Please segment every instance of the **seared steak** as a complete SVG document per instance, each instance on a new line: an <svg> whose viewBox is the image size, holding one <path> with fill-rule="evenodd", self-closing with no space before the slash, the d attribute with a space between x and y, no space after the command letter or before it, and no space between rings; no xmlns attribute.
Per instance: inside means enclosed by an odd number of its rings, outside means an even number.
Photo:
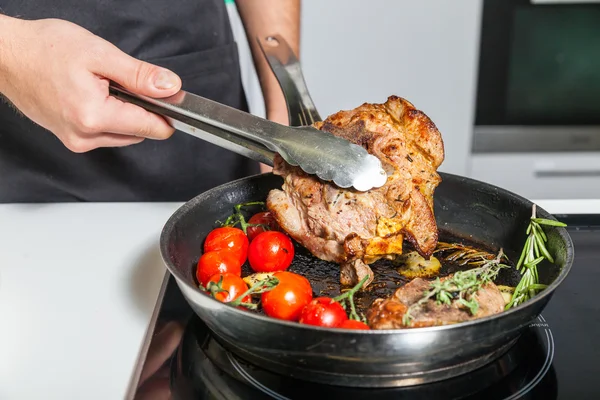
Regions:
<svg viewBox="0 0 600 400"><path fill-rule="evenodd" d="M392 95L384 104L364 104L353 110L337 112L322 122L315 123L315 127L356 143L381 160L388 175L387 184L367 192L358 192L352 189L342 189L329 182L323 182L318 177L304 173L300 168L289 165L280 156L275 159L274 173L285 178L282 190L272 190L267 197L267 206L285 231L318 258L341 264L341 284L354 285L366 275L370 276L365 286L372 282L372 272L368 265L383 257L391 258L402 253L404 239L408 240L419 254L428 259L436 247L438 238L433 209L433 193L441 179L437 171L444 158L444 147L440 132L429 118L406 100Z"/></svg>
<svg viewBox="0 0 600 400"><path fill-rule="evenodd" d="M435 299L431 299L420 306L416 306L411 312L410 324L406 327L403 323L403 318L409 307L423 298L425 292L430 289L430 282L421 278L417 278L397 290L389 299L378 299L374 301L367 313L367 319L371 329L400 329L453 324L483 317L502 312L505 305L505 300L501 292L494 283L487 283L474 295L479 305L476 313L473 315L467 307L453 299L450 305L438 304ZM443 281L449 277L439 279Z"/></svg>

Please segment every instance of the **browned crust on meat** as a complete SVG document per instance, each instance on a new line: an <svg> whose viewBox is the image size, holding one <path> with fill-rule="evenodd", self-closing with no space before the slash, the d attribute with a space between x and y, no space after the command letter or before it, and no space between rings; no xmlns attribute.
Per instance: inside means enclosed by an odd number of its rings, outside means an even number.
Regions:
<svg viewBox="0 0 600 400"><path fill-rule="evenodd" d="M347 281L372 273L354 260L361 260L365 266L383 257L389 258L402 253L402 243L405 238L424 258L429 258L437 245L438 238L437 227L433 210L433 192L442 179L436 171L444 159L444 147L441 135L434 123L423 113L406 100L397 96L390 96L384 104L364 104L352 110L337 112L321 122L314 123L315 127L356 143L380 159L388 174L388 181L384 186L362 193L349 189L341 189L331 183L320 181L317 177L305 174L300 168L291 166L277 156L273 172L284 177L284 184L281 190L271 190L267 200L267 205L282 228L316 257L345 265ZM348 268L354 268L354 273L349 273Z"/></svg>
<svg viewBox="0 0 600 400"><path fill-rule="evenodd" d="M369 326L373 329L401 329L445 325L468 321L499 313L504 310L505 302L501 292L495 284L491 282L484 285L475 295L479 305L477 312L473 315L468 308L457 301L452 301L450 305L438 304L435 299L431 299L421 306L411 311L411 321L408 326L404 325L403 318L410 306L422 299L424 294L430 287L430 281L420 278L416 278L399 289L389 299L378 299L373 302L366 315ZM450 277L443 277L442 282Z"/></svg>

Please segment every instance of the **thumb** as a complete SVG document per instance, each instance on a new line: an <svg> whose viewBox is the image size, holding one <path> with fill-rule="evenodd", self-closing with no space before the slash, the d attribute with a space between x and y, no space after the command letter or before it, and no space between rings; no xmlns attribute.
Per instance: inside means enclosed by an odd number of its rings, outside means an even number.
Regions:
<svg viewBox="0 0 600 400"><path fill-rule="evenodd" d="M115 47L109 50L109 54L107 54L98 61L93 72L101 76L111 80L121 85L132 92L139 94L157 98L166 97L176 94L181 88L181 80L178 75L169 70L137 59L128 55Z"/></svg>

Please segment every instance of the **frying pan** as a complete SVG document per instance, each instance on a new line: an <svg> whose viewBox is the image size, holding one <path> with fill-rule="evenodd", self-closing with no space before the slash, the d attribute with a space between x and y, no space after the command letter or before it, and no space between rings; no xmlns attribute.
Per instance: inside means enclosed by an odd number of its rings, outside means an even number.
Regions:
<svg viewBox="0 0 600 400"><path fill-rule="evenodd" d="M574 257L573 244L565 228L547 228L548 248L555 259L555 263L544 262L538 265L540 282L549 286L530 300L508 311L464 323L423 328L362 331L324 328L279 320L233 307L217 301L199 289L195 277L195 266L202 252L203 241L207 234L232 213L234 205L252 201L264 201L270 190L280 188L283 182L281 178L270 173L245 178L222 185L200 194L183 205L169 218L162 231L160 245L163 260L192 309L206 324L221 344L241 359L276 373L320 383L359 387L390 387L415 385L442 380L472 371L498 358L512 346L525 328L542 312L559 286L569 273ZM441 237L467 238L496 253L501 247L512 260L519 256L526 239L526 232L533 204L529 200L494 185L447 173L440 173L442 180L434 194L434 211ZM320 274L325 279L338 278L339 267L308 256L306 251L297 245L297 256L289 270L312 277ZM554 219L548 212L537 206L537 217ZM278 79L286 72L278 69Z"/></svg>

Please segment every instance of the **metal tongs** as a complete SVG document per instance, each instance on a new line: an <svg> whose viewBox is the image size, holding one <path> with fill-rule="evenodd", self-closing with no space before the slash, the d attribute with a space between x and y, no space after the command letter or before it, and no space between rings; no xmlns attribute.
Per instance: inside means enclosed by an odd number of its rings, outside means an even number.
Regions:
<svg viewBox="0 0 600 400"><path fill-rule="evenodd" d="M120 99L137 105L147 110L161 115L176 129L260 162L273 166L273 160L276 152L288 163L299 167L308 174L314 174L324 181L332 181L341 188L352 187L359 191L364 191L384 185L388 177L379 159L369 153L362 147L324 131L309 126L293 127L284 126L222 104L182 90L173 96L161 99L156 99L132 93L111 82L110 93Z"/></svg>

